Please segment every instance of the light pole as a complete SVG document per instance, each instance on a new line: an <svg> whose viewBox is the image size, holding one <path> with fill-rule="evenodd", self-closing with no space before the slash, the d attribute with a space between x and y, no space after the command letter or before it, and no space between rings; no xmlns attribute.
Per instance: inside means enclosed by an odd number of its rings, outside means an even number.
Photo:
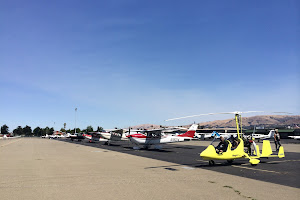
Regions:
<svg viewBox="0 0 300 200"><path fill-rule="evenodd" d="M75 108L75 135L76 133L76 118L77 108Z"/></svg>
<svg viewBox="0 0 300 200"><path fill-rule="evenodd" d="M63 134L66 134L66 123L64 123L64 127L65 133Z"/></svg>

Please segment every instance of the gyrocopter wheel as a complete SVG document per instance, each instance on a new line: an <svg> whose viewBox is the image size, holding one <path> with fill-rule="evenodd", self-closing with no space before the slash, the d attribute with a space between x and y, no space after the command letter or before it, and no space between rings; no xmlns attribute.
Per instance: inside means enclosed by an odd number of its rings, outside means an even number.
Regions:
<svg viewBox="0 0 300 200"><path fill-rule="evenodd" d="M213 160L209 160L209 165L211 166L215 165L215 162Z"/></svg>
<svg viewBox="0 0 300 200"><path fill-rule="evenodd" d="M232 164L233 162L233 160L227 160L227 163Z"/></svg>

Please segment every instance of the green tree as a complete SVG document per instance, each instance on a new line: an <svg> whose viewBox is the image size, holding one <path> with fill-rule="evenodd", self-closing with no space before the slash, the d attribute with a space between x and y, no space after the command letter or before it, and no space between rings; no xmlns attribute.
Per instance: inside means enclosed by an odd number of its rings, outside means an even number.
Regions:
<svg viewBox="0 0 300 200"><path fill-rule="evenodd" d="M23 129L23 133L25 134L25 136L29 137L27 136L32 136L32 130L30 126L26 125Z"/></svg>
<svg viewBox="0 0 300 200"><path fill-rule="evenodd" d="M49 133L51 136L54 132L54 128L52 126L49 130L50 133Z"/></svg>
<svg viewBox="0 0 300 200"><path fill-rule="evenodd" d="M48 126L44 128L43 131L43 135L49 135L50 133L50 128ZM52 133L51 132L51 134L52 134Z"/></svg>
<svg viewBox="0 0 300 200"><path fill-rule="evenodd" d="M86 131L87 132L93 132L93 127L91 126L87 126Z"/></svg>
<svg viewBox="0 0 300 200"><path fill-rule="evenodd" d="M42 129L40 127L36 127L33 131L34 136L40 137L41 135L42 137Z"/></svg>
<svg viewBox="0 0 300 200"><path fill-rule="evenodd" d="M8 134L9 133L8 130L9 132L9 127L5 124L2 126L1 127L1 134Z"/></svg>
<svg viewBox="0 0 300 200"><path fill-rule="evenodd" d="M13 130L14 135L23 135L23 128L20 126L17 127L17 128Z"/></svg>
<svg viewBox="0 0 300 200"><path fill-rule="evenodd" d="M102 132L103 130L104 129L100 126L97 127L97 132Z"/></svg>
<svg viewBox="0 0 300 200"><path fill-rule="evenodd" d="M80 128L76 128L76 133L80 133L81 132ZM75 133L75 128L74 131Z"/></svg>
<svg viewBox="0 0 300 200"><path fill-rule="evenodd" d="M61 132L65 132L67 131L63 128L61 128L60 130Z"/></svg>
<svg viewBox="0 0 300 200"><path fill-rule="evenodd" d="M81 131L81 129L80 128L76 128L76 133L80 133ZM75 133L75 129L72 129L71 132L73 135Z"/></svg>

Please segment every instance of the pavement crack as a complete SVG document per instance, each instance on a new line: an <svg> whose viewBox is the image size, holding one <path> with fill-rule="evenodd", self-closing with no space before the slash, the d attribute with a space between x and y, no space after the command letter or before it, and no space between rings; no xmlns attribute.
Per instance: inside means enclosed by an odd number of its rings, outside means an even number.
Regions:
<svg viewBox="0 0 300 200"><path fill-rule="evenodd" d="M247 196L243 195L240 191L235 189L231 186L226 185L222 187L231 189L240 196L244 198L251 199L251 200L255 200L257 199Z"/></svg>

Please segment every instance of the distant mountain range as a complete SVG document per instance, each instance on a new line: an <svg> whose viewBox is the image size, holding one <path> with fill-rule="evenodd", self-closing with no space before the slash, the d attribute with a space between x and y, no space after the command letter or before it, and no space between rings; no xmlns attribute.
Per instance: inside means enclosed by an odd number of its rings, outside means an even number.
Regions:
<svg viewBox="0 0 300 200"><path fill-rule="evenodd" d="M243 127L263 126L268 127L284 127L288 126L295 127L296 125L300 126L300 115L291 116L289 115L261 115L259 116L247 117L243 117L242 119ZM200 123L201 126L210 127L217 127L232 128L236 127L234 119L229 119L225 120L219 120L208 122Z"/></svg>
<svg viewBox="0 0 300 200"><path fill-rule="evenodd" d="M161 125L149 124L143 124L139 125L132 126L129 128L141 130L147 129L148 130L154 129L158 129L162 127Z"/></svg>
<svg viewBox="0 0 300 200"><path fill-rule="evenodd" d="M285 127L290 126L291 128L295 128L300 127L300 115L292 115L294 116L288 115L258 115L260 116L247 117L243 117L242 119L243 127L247 128L248 127L259 126L263 126L267 128L270 127L274 128L279 127ZM199 123L200 126L206 128L235 128L236 126L235 121L232 117L231 119L222 120L218 120L207 122ZM130 128L137 129L157 129L162 127L161 125L149 124L144 124L140 125L133 126ZM182 127L188 127L191 125L186 125Z"/></svg>

